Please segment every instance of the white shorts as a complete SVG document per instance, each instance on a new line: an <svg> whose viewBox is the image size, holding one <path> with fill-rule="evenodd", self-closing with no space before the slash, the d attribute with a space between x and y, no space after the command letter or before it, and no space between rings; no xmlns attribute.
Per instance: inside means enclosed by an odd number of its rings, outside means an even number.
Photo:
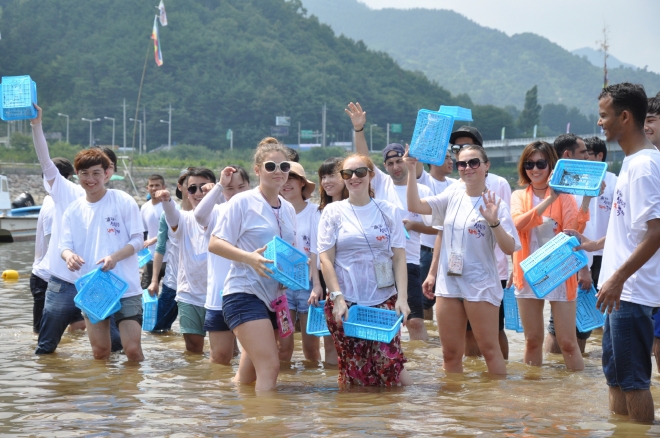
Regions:
<svg viewBox="0 0 660 438"><path fill-rule="evenodd" d="M461 276L447 276L440 279L437 285L436 283L435 295L444 298L459 298L474 302L489 302L495 306L499 307L502 301L503 295L503 290L501 286L501 281L497 279L483 279L478 282L471 282Z"/></svg>
<svg viewBox="0 0 660 438"><path fill-rule="evenodd" d="M548 301L561 301L565 302L572 301L567 298L567 292L566 283L564 282L544 297L541 299ZM525 279L524 282L524 286L522 290L516 289L515 294L516 298L524 298L539 299L533 291L529 286Z"/></svg>

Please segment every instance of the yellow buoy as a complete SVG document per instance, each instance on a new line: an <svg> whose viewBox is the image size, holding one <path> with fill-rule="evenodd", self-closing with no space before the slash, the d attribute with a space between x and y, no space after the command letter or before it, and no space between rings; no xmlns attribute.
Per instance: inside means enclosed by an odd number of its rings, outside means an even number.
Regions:
<svg viewBox="0 0 660 438"><path fill-rule="evenodd" d="M19 278L19 274L17 271L13 270L5 270L2 274L2 279L6 281L9 280L18 280Z"/></svg>

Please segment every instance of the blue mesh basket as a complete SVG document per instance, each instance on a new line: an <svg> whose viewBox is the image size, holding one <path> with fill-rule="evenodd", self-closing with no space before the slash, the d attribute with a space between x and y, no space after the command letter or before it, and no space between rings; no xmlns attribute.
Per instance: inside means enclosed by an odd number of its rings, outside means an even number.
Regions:
<svg viewBox="0 0 660 438"><path fill-rule="evenodd" d="M591 290L586 290L578 288L577 304L576 311L576 327L581 332L587 332L603 326L605 322L605 315L596 306L597 300L596 295L596 291L593 284Z"/></svg>
<svg viewBox="0 0 660 438"><path fill-rule="evenodd" d="M473 122L472 114L472 110L468 109L457 106L448 106L442 105L439 110L439 113L453 116L455 121L464 121Z"/></svg>
<svg viewBox="0 0 660 438"><path fill-rule="evenodd" d="M148 248L144 248L137 253L138 259L139 268L141 268L147 264L149 262L153 260L153 256L151 252Z"/></svg>
<svg viewBox="0 0 660 438"><path fill-rule="evenodd" d="M537 297L541 299L568 279L588 263L588 259L583 251L574 251L573 248L579 245L578 239L563 233L559 233L544 245L520 263L525 279Z"/></svg>
<svg viewBox="0 0 660 438"><path fill-rule="evenodd" d="M450 115L442 114L439 112L423 109L419 111L412 139L409 150L409 155L424 163L436 165L441 165L445 162L445 157L454 123L454 118Z"/></svg>
<svg viewBox="0 0 660 438"><path fill-rule="evenodd" d="M319 307L310 305L308 314L306 330L308 334L320 337L325 336L329 336L330 334L324 312L325 300L319 302Z"/></svg>
<svg viewBox="0 0 660 438"><path fill-rule="evenodd" d="M309 290L309 275L308 258L306 254L289 244L276 235L268 245L264 254L265 258L273 261L274 263L265 265L274 272L268 275L279 282L286 287L292 290Z"/></svg>
<svg viewBox="0 0 660 438"><path fill-rule="evenodd" d="M142 294L143 320L142 327L144 331L152 331L154 328L157 320L158 300L158 296L151 296L148 290L144 289Z"/></svg>
<svg viewBox="0 0 660 438"><path fill-rule="evenodd" d="M403 319L403 315L397 316L396 311L358 305L352 305L349 310L349 315L347 320L343 322L344 333L348 336L369 340L390 343L398 332Z"/></svg>
<svg viewBox="0 0 660 438"><path fill-rule="evenodd" d="M128 284L120 278L110 271L104 272L99 267L75 281L75 285L78 292L74 299L74 304L85 313L90 321L94 324L107 318L121 308L120 299L128 288Z"/></svg>
<svg viewBox="0 0 660 438"><path fill-rule="evenodd" d="M37 111L32 104L37 102L37 95L36 84L28 74L24 76L2 77L2 82L0 85L0 118L5 121L25 120L34 119L37 115Z"/></svg>
<svg viewBox="0 0 660 438"><path fill-rule="evenodd" d="M505 318L505 328L509 330L514 330L519 333L523 333L523 329L519 313L517 302L515 295L515 287L504 289L503 301Z"/></svg>
<svg viewBox="0 0 660 438"><path fill-rule="evenodd" d="M561 159L557 163L549 184L552 189L559 193L563 193L594 197L599 196L601 184L605 176L607 168L607 163L582 160Z"/></svg>

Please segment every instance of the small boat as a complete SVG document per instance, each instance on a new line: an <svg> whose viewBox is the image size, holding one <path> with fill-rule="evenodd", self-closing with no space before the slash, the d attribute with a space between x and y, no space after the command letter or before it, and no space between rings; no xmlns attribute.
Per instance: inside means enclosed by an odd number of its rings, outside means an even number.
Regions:
<svg viewBox="0 0 660 438"><path fill-rule="evenodd" d="M18 208L12 208L10 200L8 185L8 178L4 175L0 175L0 214L0 243L10 243L10 242L31 240L35 239L38 216L42 206L30 206Z"/></svg>

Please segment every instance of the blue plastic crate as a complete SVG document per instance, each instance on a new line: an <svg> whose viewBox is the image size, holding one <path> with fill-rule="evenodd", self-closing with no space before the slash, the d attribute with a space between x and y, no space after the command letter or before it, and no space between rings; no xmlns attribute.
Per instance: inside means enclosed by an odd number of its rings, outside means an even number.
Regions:
<svg viewBox="0 0 660 438"><path fill-rule="evenodd" d="M418 112L417 119L409 150L410 156L416 158L421 162L441 166L444 162L447 149L454 122L454 116L443 114L439 112L423 109Z"/></svg>
<svg viewBox="0 0 660 438"><path fill-rule="evenodd" d="M141 268L147 264L149 262L153 260L153 256L151 252L148 248L144 248L137 253L138 259L139 268Z"/></svg>
<svg viewBox="0 0 660 438"><path fill-rule="evenodd" d="M152 331L154 328L157 320L158 300L158 296L151 296L148 290L144 289L142 294L143 320L142 327L144 331Z"/></svg>
<svg viewBox="0 0 660 438"><path fill-rule="evenodd" d="M75 285L78 292L74 299L74 304L84 312L93 324L105 319L117 311L121 309L120 299L128 288L128 284L120 278L110 271L104 272L99 267L75 281Z"/></svg>
<svg viewBox="0 0 660 438"><path fill-rule="evenodd" d="M292 246L280 238L275 236L272 241L268 243L264 256L266 259L273 260L274 263L265 265L274 272L268 275L279 282L286 287L292 290L309 290L309 275L308 258L306 254Z"/></svg>
<svg viewBox="0 0 660 438"><path fill-rule="evenodd" d="M0 84L0 118L5 121L25 120L34 119L37 115L37 110L32 105L37 103L37 96L36 83L32 81L29 75L24 76L2 77L2 81Z"/></svg>
<svg viewBox="0 0 660 438"><path fill-rule="evenodd" d="M581 332L587 332L603 326L605 322L605 315L596 306L597 300L596 295L596 291L593 284L591 290L586 290L578 288L577 304L576 311L576 327Z"/></svg>
<svg viewBox="0 0 660 438"><path fill-rule="evenodd" d="M555 192L594 197L599 196L601 184L605 176L607 168L607 163L583 160L560 159L557 163L549 185Z"/></svg>
<svg viewBox="0 0 660 438"><path fill-rule="evenodd" d="M396 311L358 305L352 305L349 310L349 315L347 320L343 322L344 333L348 336L387 343L391 342L394 337L399 331L400 326L403 320L403 315L397 316Z"/></svg>
<svg viewBox="0 0 660 438"><path fill-rule="evenodd" d="M453 116L455 121L466 121L471 122L473 121L471 109L464 108L457 106L446 106L442 105L439 110L439 113Z"/></svg>
<svg viewBox="0 0 660 438"><path fill-rule="evenodd" d="M564 282L588 263L588 259L583 251L574 251L573 248L579 245L579 239L560 233L520 263L525 279L538 298L542 298Z"/></svg>
<svg viewBox="0 0 660 438"><path fill-rule="evenodd" d="M325 300L319 301L319 305L318 307L310 305L308 314L306 330L308 334L320 337L325 336L329 336L330 334L324 312Z"/></svg>
<svg viewBox="0 0 660 438"><path fill-rule="evenodd" d="M514 330L519 333L524 332L520 317L517 302L515 295L515 287L504 289L503 301L505 318L505 328L509 330Z"/></svg>

